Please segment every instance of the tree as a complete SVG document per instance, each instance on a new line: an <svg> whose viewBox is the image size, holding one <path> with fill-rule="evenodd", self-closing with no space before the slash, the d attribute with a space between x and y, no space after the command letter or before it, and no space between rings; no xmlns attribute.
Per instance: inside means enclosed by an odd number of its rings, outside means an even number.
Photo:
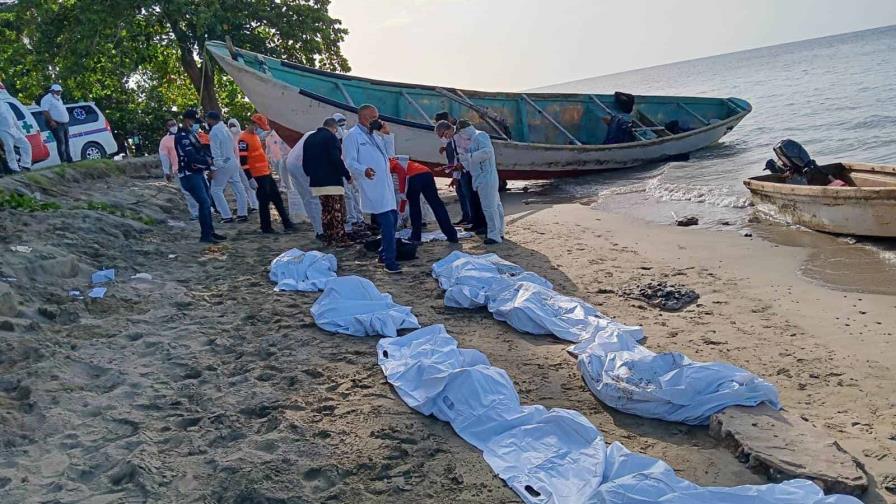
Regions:
<svg viewBox="0 0 896 504"><path fill-rule="evenodd" d="M95 101L106 113L119 135L137 132L147 139L157 138L161 133L159 125L170 112L199 104L204 110L218 110L244 118L252 109L232 80L217 70L216 63L203 51L206 41L231 37L236 46L328 70L349 71L349 66L339 47L347 32L328 12L329 0L41 0L20 0L10 5L0 6L0 78L14 94L33 99L51 82L62 82L69 99Z"/></svg>

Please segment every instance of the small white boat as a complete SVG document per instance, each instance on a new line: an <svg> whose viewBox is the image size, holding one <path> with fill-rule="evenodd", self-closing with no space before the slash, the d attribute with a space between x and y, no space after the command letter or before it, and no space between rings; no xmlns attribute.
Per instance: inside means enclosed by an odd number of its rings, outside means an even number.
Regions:
<svg viewBox="0 0 896 504"><path fill-rule="evenodd" d="M765 175L749 178L743 182L753 195L753 199L759 211L782 218L788 222L819 231L840 234L880 237L896 237L896 166L845 162L821 167L837 169L841 168L846 172L840 178L849 184L843 187L799 185L784 183L784 176L776 174Z"/></svg>
<svg viewBox="0 0 896 504"><path fill-rule="evenodd" d="M323 71L211 41L205 47L237 83L257 109L269 118L282 138L291 145L305 132L314 131L325 117L341 112L354 123L358 105L373 103L396 136L396 150L430 166L444 164L438 140L433 133L432 117L439 111L449 111L454 117L467 119L492 136L503 180L548 179L603 170L632 167L647 163L678 158L717 142L736 127L752 110L750 104L743 99L672 96L635 96L631 113L633 138L608 145L608 129L603 120L621 112L614 95L482 92L375 80Z"/></svg>

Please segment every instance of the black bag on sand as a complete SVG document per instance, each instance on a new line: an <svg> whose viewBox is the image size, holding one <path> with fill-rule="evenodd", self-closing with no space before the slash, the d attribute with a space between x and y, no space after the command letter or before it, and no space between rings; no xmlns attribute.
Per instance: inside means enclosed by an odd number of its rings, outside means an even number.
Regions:
<svg viewBox="0 0 896 504"><path fill-rule="evenodd" d="M417 250L417 244L398 238L396 240L396 260L403 261L413 260L417 258L416 254ZM376 238L365 241L364 248L366 251L376 253L381 248L382 242L381 237Z"/></svg>

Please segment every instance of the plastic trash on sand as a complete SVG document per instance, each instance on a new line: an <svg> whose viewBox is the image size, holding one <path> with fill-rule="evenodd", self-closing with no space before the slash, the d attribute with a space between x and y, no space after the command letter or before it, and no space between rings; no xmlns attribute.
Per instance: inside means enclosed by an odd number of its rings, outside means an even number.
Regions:
<svg viewBox="0 0 896 504"><path fill-rule="evenodd" d="M95 299L101 299L106 295L107 289L103 287L95 287L88 292L88 297Z"/></svg>
<svg viewBox="0 0 896 504"><path fill-rule="evenodd" d="M481 450L488 464L526 503L571 503L589 502L601 483L605 446L602 435L581 413L563 409L547 409L541 406L521 406L512 381L503 370L491 366L485 356L477 351L457 348L457 343L441 325L433 325L399 338L380 340L377 347L379 363L387 378L405 402L420 412L450 423L458 435Z"/></svg>
<svg viewBox="0 0 896 504"><path fill-rule="evenodd" d="M275 291L293 291L314 292L322 290L328 280L336 277L337 261L333 255L316 251L304 252L294 248L283 253L271 262L269 276L270 280L276 283Z"/></svg>
<svg viewBox="0 0 896 504"><path fill-rule="evenodd" d="M331 332L356 336L379 336L396 337L398 330L405 329L416 329L420 327L416 317L411 313L411 308L394 303L390 295L380 292L369 280L355 276L333 278L327 282L324 291L311 307L311 313L316 323L321 329Z"/></svg>
<svg viewBox="0 0 896 504"><path fill-rule="evenodd" d="M421 232L420 243L426 243L434 241L447 241L447 237L440 231ZM396 232L396 238L407 240L410 240L412 229L406 228ZM474 233L460 229L457 229L458 239L464 239L473 237Z"/></svg>
<svg viewBox="0 0 896 504"><path fill-rule="evenodd" d="M17 246L11 246L10 249L15 252L27 254L31 252L33 250L32 247L19 245L15 245Z"/></svg>
<svg viewBox="0 0 896 504"><path fill-rule="evenodd" d="M96 285L115 280L115 276L116 272L114 269L107 269L94 272L91 277L91 284Z"/></svg>
<svg viewBox="0 0 896 504"><path fill-rule="evenodd" d="M151 275L147 273L138 273L130 277L131 280L151 280L153 279L152 275Z"/></svg>
<svg viewBox="0 0 896 504"><path fill-rule="evenodd" d="M483 354L475 350L460 349L442 325L434 325L413 332L403 337L381 339L377 346L379 366L402 400L417 411L450 423L457 434L480 450L490 466L526 504L569 504L592 503L621 504L860 504L858 499L841 495L825 496L819 487L807 480L793 480L778 484L731 487L702 487L677 476L672 468L660 460L630 452L618 442L606 447L601 432L578 412L564 409L547 409L541 406L522 406L511 380L504 371L491 365Z"/></svg>

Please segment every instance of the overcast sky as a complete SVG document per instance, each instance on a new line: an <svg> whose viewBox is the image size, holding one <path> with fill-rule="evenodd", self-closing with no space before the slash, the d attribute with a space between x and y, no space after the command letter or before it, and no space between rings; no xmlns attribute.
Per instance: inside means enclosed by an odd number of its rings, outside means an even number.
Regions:
<svg viewBox="0 0 896 504"><path fill-rule="evenodd" d="M343 47L355 75L405 82L435 84L472 89L513 91L694 58L875 27L896 24L896 0L466 0L333 0L330 10L351 31Z"/></svg>

